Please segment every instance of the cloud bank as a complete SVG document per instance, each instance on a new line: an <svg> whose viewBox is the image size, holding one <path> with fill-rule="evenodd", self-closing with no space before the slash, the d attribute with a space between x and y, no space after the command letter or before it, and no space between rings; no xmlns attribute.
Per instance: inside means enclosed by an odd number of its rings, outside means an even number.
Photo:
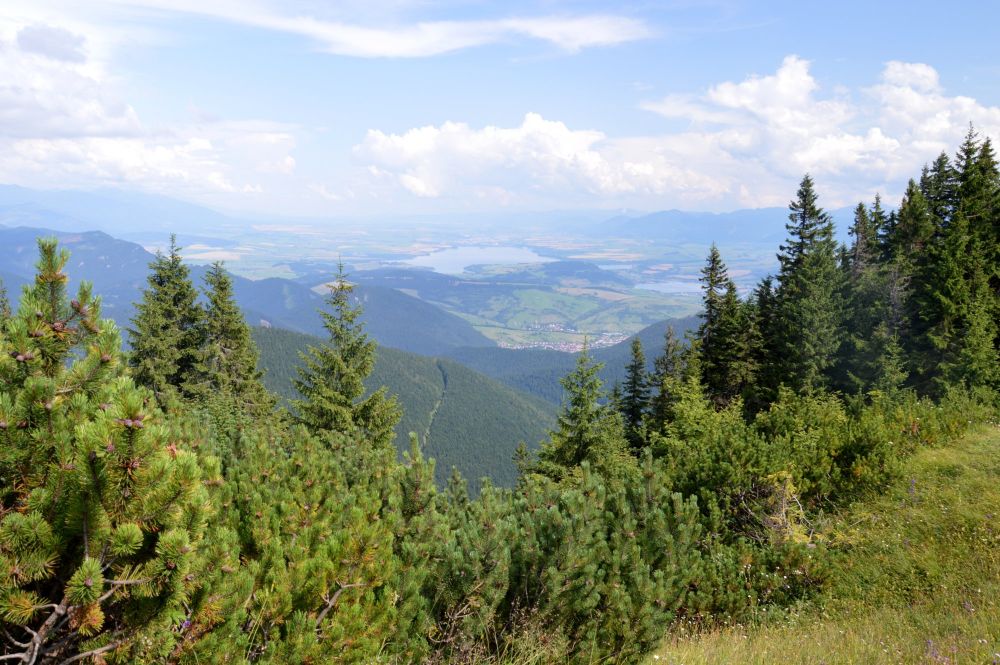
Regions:
<svg viewBox="0 0 1000 665"><path fill-rule="evenodd" d="M881 192L896 196L907 178L918 175L921 165L943 151L953 150L972 122L983 135L1000 136L1000 108L983 105L968 97L947 95L934 68L924 63L888 62L875 85L852 91L838 89L826 95L806 60L790 54L773 74L719 83L699 93L669 96L641 103L641 108L688 125L680 131L647 136L610 137L599 131L573 128L529 112L519 126L474 128L459 122L416 128L396 135L372 129L355 148L355 156L382 180L392 179L399 188L418 198L489 199L503 203L564 205L575 197L578 203L627 205L645 207L693 206L722 209L745 206L784 205L802 173L811 172L833 205L849 205L854 197Z"/></svg>

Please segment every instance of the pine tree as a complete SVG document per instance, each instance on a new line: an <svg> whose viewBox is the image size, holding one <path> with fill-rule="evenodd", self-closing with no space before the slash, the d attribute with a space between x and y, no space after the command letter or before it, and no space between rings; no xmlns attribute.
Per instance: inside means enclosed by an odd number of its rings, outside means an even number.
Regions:
<svg viewBox="0 0 1000 665"><path fill-rule="evenodd" d="M165 255L158 252L150 267L151 272L141 302L137 304L129 334L130 349L129 362L135 380L153 391L161 405L169 404L178 398L194 398L206 395L204 359L205 337L205 312L197 301L198 294L190 278L189 270L182 260L175 236L171 236L169 253Z"/></svg>
<svg viewBox="0 0 1000 665"><path fill-rule="evenodd" d="M621 410L625 423L627 440L635 453L645 446L645 439L643 429L645 415L649 405L650 395L645 356L643 352L641 340L637 336L631 342L631 359L626 368L626 376L624 388L621 400Z"/></svg>
<svg viewBox="0 0 1000 665"><path fill-rule="evenodd" d="M790 235L788 243L781 246L778 258L781 266L777 294L779 324L777 329L779 356L782 360L782 382L799 391L823 390L829 382L829 374L839 348L842 327L841 276L836 259L836 243L833 237L833 223L831 217L818 206L812 179L807 174L802 180L796 199L790 203L788 230Z"/></svg>
<svg viewBox="0 0 1000 665"><path fill-rule="evenodd" d="M85 283L74 300L67 301L65 267L70 256L51 239L39 240L40 259L34 285L24 291L19 309L0 337L0 557L5 572L0 577L0 625L5 653L26 663L112 658L119 662L159 662L169 652L186 613L185 605L198 585L201 541L208 508L208 496L198 458L170 433L150 401L149 392L136 386L124 370L120 337L114 323L100 319L100 304Z"/></svg>
<svg viewBox="0 0 1000 665"><path fill-rule="evenodd" d="M206 315L204 364L212 394L218 396L248 412L264 414L274 407L274 400L263 386L262 373L258 369L258 351L251 337L249 328L234 299L232 281L220 262L215 262L205 276L207 304Z"/></svg>
<svg viewBox="0 0 1000 665"><path fill-rule="evenodd" d="M366 397L364 382L375 366L376 344L364 331L361 306L353 303L353 285L347 282L344 267L340 263L335 281L326 300L331 311L321 311L324 326L330 337L323 345L310 347L302 357L304 366L298 369L299 377L294 383L302 398L293 402L299 421L314 432L361 432L365 440L378 447L392 446L395 427L400 418L400 410L396 400L387 396L385 388L381 388Z"/></svg>

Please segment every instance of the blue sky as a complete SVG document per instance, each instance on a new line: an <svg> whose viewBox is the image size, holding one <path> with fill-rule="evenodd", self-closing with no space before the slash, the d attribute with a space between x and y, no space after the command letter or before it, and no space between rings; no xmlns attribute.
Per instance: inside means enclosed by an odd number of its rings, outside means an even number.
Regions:
<svg viewBox="0 0 1000 665"><path fill-rule="evenodd" d="M606 209L729 209L785 204L803 172L812 171L827 204L840 207L880 191L891 202L925 161L956 144L972 120L984 134L1000 137L1000 50L990 32L1000 17L997 3L942 2L479 2L264 0L7 0L0 9L0 182L36 187L119 187L163 194L250 214L324 217L491 210Z"/></svg>

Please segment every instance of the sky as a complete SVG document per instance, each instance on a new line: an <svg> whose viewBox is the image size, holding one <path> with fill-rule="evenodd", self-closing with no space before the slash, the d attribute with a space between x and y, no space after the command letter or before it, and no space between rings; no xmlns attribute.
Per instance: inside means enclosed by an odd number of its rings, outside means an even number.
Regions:
<svg viewBox="0 0 1000 665"><path fill-rule="evenodd" d="M312 217L560 210L724 210L786 205L803 174L810 172L827 207L847 206L880 193L890 204L898 200L907 180L943 150L952 154L972 122L983 136L1000 138L1000 2L902 2L578 1L262 0L2 0L0 12L0 183L37 188L117 188L160 194L254 216Z"/></svg>

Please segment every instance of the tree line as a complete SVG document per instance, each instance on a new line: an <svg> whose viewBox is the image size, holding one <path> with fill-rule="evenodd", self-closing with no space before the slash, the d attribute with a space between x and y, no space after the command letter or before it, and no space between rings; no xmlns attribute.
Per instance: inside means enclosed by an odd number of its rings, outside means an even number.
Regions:
<svg viewBox="0 0 1000 665"><path fill-rule="evenodd" d="M886 212L879 200L857 208L848 247L839 247L808 175L790 206L787 242L779 249L780 272L742 298L714 246L703 271L704 309L700 329L687 341L668 333L650 374L638 343L623 386L607 391L588 352L563 382L566 398L555 429L536 452L523 445L515 457L521 476L512 490L486 485L474 500L457 472L441 488L417 443L400 461L391 442L400 407L384 390L364 390L377 350L359 322L360 307L342 268L330 288L322 320L329 336L306 352L296 385L301 398L280 410L260 382L255 349L221 264L206 277L203 305L175 244L155 259L123 353L119 331L100 315L100 301L85 284L72 298L66 291L68 254L52 240L40 240L37 277L20 296L16 312L0 297L0 619L4 661L27 663L595 662L638 662L679 621L701 625L750 620L763 609L788 607L820 592L828 582L829 547L818 525L824 513L895 478L901 461L919 446L943 445L977 422L997 417L1000 181L990 143L970 133L953 162L943 155L909 185L899 210Z"/></svg>

